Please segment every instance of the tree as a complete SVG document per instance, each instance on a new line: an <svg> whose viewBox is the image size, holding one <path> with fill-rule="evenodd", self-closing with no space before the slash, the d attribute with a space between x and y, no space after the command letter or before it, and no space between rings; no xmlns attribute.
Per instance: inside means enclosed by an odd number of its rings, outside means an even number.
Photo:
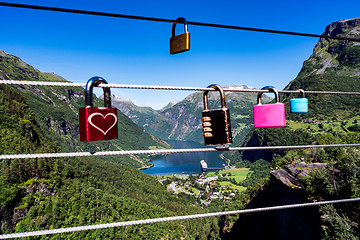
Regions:
<svg viewBox="0 0 360 240"><path fill-rule="evenodd" d="M322 219L324 225L326 225L322 228L325 229L325 235L324 240L357 240L359 239L356 235L355 237L355 232L352 226L351 227L351 222L349 218L343 215L340 215L336 210L333 205L325 205L320 207L320 212L322 213L324 217Z"/></svg>

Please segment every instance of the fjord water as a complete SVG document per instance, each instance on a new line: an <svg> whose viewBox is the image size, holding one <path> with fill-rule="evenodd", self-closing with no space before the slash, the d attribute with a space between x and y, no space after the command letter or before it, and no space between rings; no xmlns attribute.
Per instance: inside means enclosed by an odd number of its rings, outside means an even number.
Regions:
<svg viewBox="0 0 360 240"><path fill-rule="evenodd" d="M225 163L219 156L221 152L202 152L198 153L178 153L170 154L165 156L161 156L154 158L151 162L155 165L152 167L147 169L141 170L145 173L152 175L180 174L184 174L201 173L200 164L200 160L205 160L208 165L208 168L221 168L223 163ZM196 142L188 141L178 141L170 140L169 143L174 149L201 148L205 147L204 145Z"/></svg>

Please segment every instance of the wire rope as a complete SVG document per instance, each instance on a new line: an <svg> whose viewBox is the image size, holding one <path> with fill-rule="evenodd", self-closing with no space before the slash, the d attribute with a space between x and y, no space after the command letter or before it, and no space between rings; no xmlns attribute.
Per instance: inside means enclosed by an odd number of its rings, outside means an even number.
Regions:
<svg viewBox="0 0 360 240"><path fill-rule="evenodd" d="M48 158L70 157L87 156L99 156L122 155L130 155L149 154L153 155L166 154L182 153L205 152L230 151L240 151L259 150L292 149L322 148L347 147L359 147L360 143L356 144L339 144L317 145L307 145L285 146L270 146L248 147L225 147L203 148L175 149L144 150L132 150L110 151L88 152L79 152L57 153L46 153L24 154L18 154L0 155L0 159L13 159Z"/></svg>
<svg viewBox="0 0 360 240"><path fill-rule="evenodd" d="M145 85L138 85L116 84L99 84L98 88L99 87L119 88L130 89L168 90L198 91L216 91L215 89L211 88L190 87L172 86L167 86ZM43 86L68 87L85 87L85 83L60 82L35 81L17 80L0 80L0 84L13 85ZM250 89L244 89L240 87L224 87L223 90L227 92L248 92L252 93L265 92L270 92L267 90L262 90L254 88ZM309 94L319 94L340 95L360 95L360 92L345 92L323 91L304 91L304 93ZM299 90L279 90L278 93L299 93Z"/></svg>
<svg viewBox="0 0 360 240"><path fill-rule="evenodd" d="M150 219L138 220L121 222L102 224L82 226L65 228L45 230L28 232L17 233L0 235L0 239L6 239L24 237L28 237L54 234L75 232L78 231L82 231L100 229L119 227L127 226L140 225L154 223L173 221L194 219L199 218L215 217L219 216L239 214L254 213L262 212L267 211L272 211L290 209L297 208L318 206L322 205L331 204L346 203L360 201L360 198L351 198L349 199L345 199L326 201L306 203L286 205L260 208L229 211L210 213L189 215L169 217Z"/></svg>
<svg viewBox="0 0 360 240"><path fill-rule="evenodd" d="M145 224L160 222L181 220L219 216L235 214L239 214L295 208L315 206L321 205L360 201L360 197L359 198L347 199L289 205L232 211L180 216L140 220L114 223L75 227L29 232L0 235L0 239L5 239L36 236L61 233L98 229ZM313 145L291 146L244 147L226 148L181 149L163 150L144 150L122 151L98 152L93 153L87 152L63 153L18 154L16 155L0 155L0 159L27 158L52 157L87 156L110 155L147 154L168 154L173 153L196 152L227 151L261 150L278 149L314 148L335 147L358 147L360 144L334 144L330 145ZM60 8L22 4L4 2L0 2L0 6L23 8L61 12L123 18L170 23L174 23L176 20L159 18L130 15L100 12L81 10ZM209 23L187 21L189 25L193 25L220 28L249 31L311 37L351 41L360 42L359 38L352 38L329 36L314 34L286 31L256 28ZM214 89L204 88L188 88L156 86L130 85L109 84L104 86L100 85L99 87L128 88L176 90L209 91ZM52 82L36 82L26 83L26 80L21 83L17 82L11 82L8 80L1 80L0 84L16 84L31 85L54 86L69 86L84 87L86 84L78 83ZM331 94L360 95L358 92L337 92L315 91L306 91L307 94ZM261 92L261 90L255 89L224 89L224 91L245 92ZM289 93L295 93L298 91L284 90L278 92Z"/></svg>
<svg viewBox="0 0 360 240"><path fill-rule="evenodd" d="M4 2L0 2L0 6L23 8L37 10L42 10L60 12L80 14L111 17L150 21L170 23L174 23L176 20L169 19L150 17L130 15L113 13L102 12L83 10L72 9L53 7L42 6L23 4ZM237 26L209 23L188 21L188 25L192 25L210 27L229 29L238 30L251 31L267 33L280 34L299 36L312 37L341 40L360 42L360 39L356 38L339 37L322 35L306 33L295 32L289 31L276 30L257 28Z"/></svg>
<svg viewBox="0 0 360 240"><path fill-rule="evenodd" d="M162 218L104 224L58 229L31 232L0 235L0 239L35 236L78 231L122 226L126 226L160 222L209 217L236 214L276 210L319 205L359 201L360 197L353 199L347 199L321 202L298 204L272 207L213 213ZM97 152L93 153L87 152L63 153L18 154L16 155L0 155L0 159L27 158L52 157L87 156L112 155L147 154L166 154L175 153L198 152L227 151L261 150L278 149L314 148L335 147L358 147L360 144L334 144L332 145L314 145L292 146L278 146L256 147L218 148L186 149L158 150L143 150L121 151ZM174 23L176 20L159 18L119 14L81 10L39 6L23 4L0 2L0 6L23 8L71 13L92 15L133 19L161 22ZM305 33L285 31L246 27L218 24L188 21L188 24L192 25L230 29L280 34L343 40L360 42L360 39L354 38L339 37ZM210 91L214 90L208 88L174 87L157 86L129 85L110 84L104 86L100 85L99 87L126 88L145 89L172 90ZM30 82L22 81L1 80L0 84L40 85L45 86L66 86L83 87L86 85L82 83L50 82L42 82L34 81ZM338 92L316 91L307 91L306 94L333 94L360 95L358 92ZM230 88L223 91L246 92L261 92L261 90L255 89L232 89ZM295 93L298 91L284 90L278 92L289 93Z"/></svg>

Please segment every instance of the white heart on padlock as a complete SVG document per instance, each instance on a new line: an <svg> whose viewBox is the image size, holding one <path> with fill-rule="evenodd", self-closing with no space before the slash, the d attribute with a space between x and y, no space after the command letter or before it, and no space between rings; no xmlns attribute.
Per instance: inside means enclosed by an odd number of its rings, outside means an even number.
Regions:
<svg viewBox="0 0 360 240"><path fill-rule="evenodd" d="M117 121L117 116L113 113L108 113L104 116L103 114L99 113L93 113L88 117L88 121L92 126L100 131L105 135L107 134L110 129L111 129L116 125ZM98 115L102 116L104 119L108 116L113 116L114 118L114 123L105 131L104 131L93 123L92 120L93 117L97 115Z"/></svg>

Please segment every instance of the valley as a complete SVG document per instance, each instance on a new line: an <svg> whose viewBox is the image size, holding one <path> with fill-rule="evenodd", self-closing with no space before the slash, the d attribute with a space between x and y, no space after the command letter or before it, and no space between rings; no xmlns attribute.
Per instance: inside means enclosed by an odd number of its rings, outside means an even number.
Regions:
<svg viewBox="0 0 360 240"><path fill-rule="evenodd" d="M201 119L201 114L203 110L203 92L195 92L179 102L173 103L169 103L163 110L155 110L148 107L141 107L137 106L128 99L122 99L117 96L113 96L113 105L131 119L146 132L160 138L167 140L171 140L192 141L202 143L204 142L202 134ZM232 131L234 143L238 143L242 142L245 136L253 125L252 106L256 104L256 93L230 92L225 93L226 106L230 109ZM209 109L220 109L220 100L217 93L211 93L209 96ZM237 86L230 86L235 89L255 89L251 87L243 85ZM264 95L264 102L269 102L271 98Z"/></svg>
<svg viewBox="0 0 360 240"><path fill-rule="evenodd" d="M201 173L200 162L201 160L205 160L208 164L209 168L218 169L222 168L225 163L218 153L214 152L197 152L193 153L177 153L160 156L156 156L152 158L151 163L155 165L141 171L147 174L154 175L179 174L186 174ZM203 148L204 145L196 142L188 141L168 140L169 144L175 149L180 149Z"/></svg>

